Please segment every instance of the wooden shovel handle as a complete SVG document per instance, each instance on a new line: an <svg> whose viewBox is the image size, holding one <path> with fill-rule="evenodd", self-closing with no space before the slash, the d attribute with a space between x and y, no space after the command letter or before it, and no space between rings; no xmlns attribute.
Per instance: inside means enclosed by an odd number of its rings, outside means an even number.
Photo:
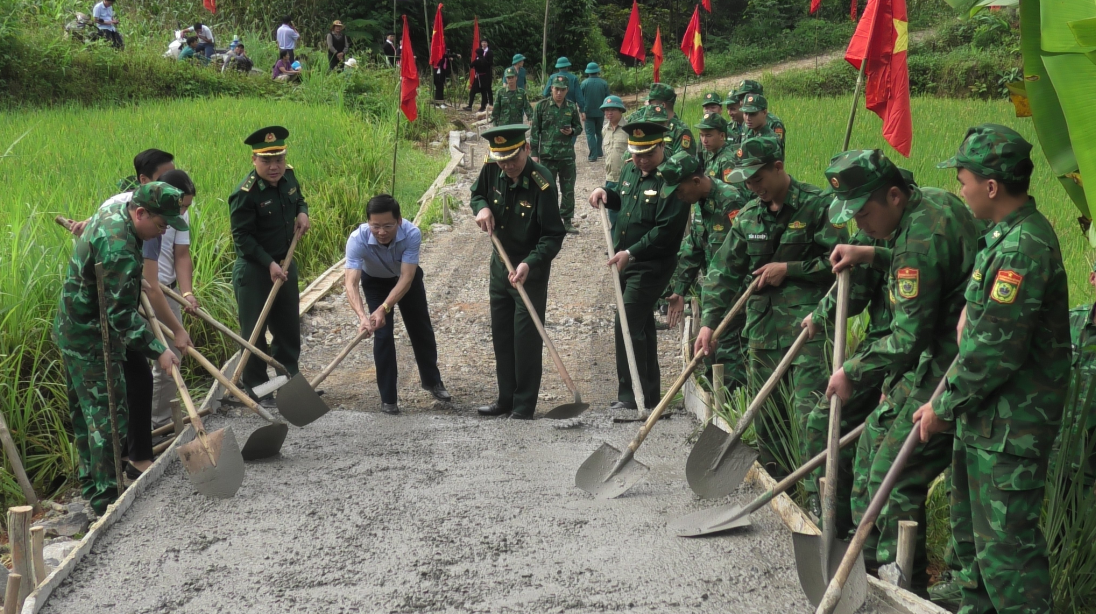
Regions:
<svg viewBox="0 0 1096 614"><path fill-rule="evenodd" d="M633 393L636 399L637 410L641 417L646 408L646 404L639 375L625 307L619 269L613 266L611 271L619 321L621 326L622 337L625 347ZM610 258L615 254L610 228L610 224L606 208L602 205L598 208L607 248L607 252Z"/></svg>
<svg viewBox="0 0 1096 614"><path fill-rule="evenodd" d="M516 287L539 333L542 338L557 369L566 386L577 399L579 394L577 388L566 369L553 343L549 337L531 301L524 288L522 283L517 283ZM498 238L491 232L490 237L496 250L509 272L514 273L514 268Z"/></svg>
<svg viewBox="0 0 1096 614"><path fill-rule="evenodd" d="M258 341L266 320L279 291L285 281L279 279L274 283L249 339L250 345L255 345ZM282 261L281 267L287 276L292 260L295 249L301 235L299 231L294 234L285 259ZM244 348L236 370L231 380L234 385L238 384L252 352Z"/></svg>
<svg viewBox="0 0 1096 614"><path fill-rule="evenodd" d="M171 372L179 394L182 399L198 437L212 464L216 467L216 459L202 422L192 401L177 365L172 365ZM143 290L140 297L142 307L156 337L165 347L169 347L163 332L165 328L156 318L146 294Z"/></svg>
<svg viewBox="0 0 1096 614"><path fill-rule="evenodd" d="M227 326L215 319L207 312L200 308L195 308L194 312L204 321L220 332L229 337L243 348L249 351L255 356L272 366L279 374L288 375L287 369L278 361L258 348ZM164 294L184 307L189 307L189 302L182 296L165 284L159 283Z"/></svg>
<svg viewBox="0 0 1096 614"><path fill-rule="evenodd" d="M913 423L912 428L865 513L839 567L830 582L815 614L831 614L840 600L844 586L851 572L854 562L861 551L893 487L920 440L919 420ZM939 382L930 399L930 403L939 397L946 387L947 375L957 364L959 359L958 354Z"/></svg>
<svg viewBox="0 0 1096 614"><path fill-rule="evenodd" d="M361 331L345 346L329 365L328 365L310 382L310 386L314 389L328 377L333 371L360 342L372 334L372 331Z"/></svg>
<svg viewBox="0 0 1096 614"><path fill-rule="evenodd" d="M824 491L822 498L822 517L823 525L822 546L823 550L822 559L824 575L829 578L829 551L835 541L837 518L836 497L837 499L842 401L835 393L830 399L830 406L827 449L829 453L826 461ZM832 373L842 369L845 358L847 337L848 302L850 289L850 269L839 272L837 281L838 289L835 319L834 344L832 359Z"/></svg>
<svg viewBox="0 0 1096 614"><path fill-rule="evenodd" d="M71 227L74 222L75 221L64 217L60 215L56 215L54 219L55 223L61 226L67 230L71 232Z"/></svg>

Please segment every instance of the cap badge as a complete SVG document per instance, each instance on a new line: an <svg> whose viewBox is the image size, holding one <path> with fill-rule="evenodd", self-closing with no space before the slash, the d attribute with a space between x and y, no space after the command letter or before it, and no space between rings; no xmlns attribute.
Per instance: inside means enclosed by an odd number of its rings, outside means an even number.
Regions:
<svg viewBox="0 0 1096 614"><path fill-rule="evenodd" d="M751 103L754 102L754 98L753 96L749 96L747 99L747 102Z"/></svg>
<svg viewBox="0 0 1096 614"><path fill-rule="evenodd" d="M645 134L642 129L637 129L633 131L633 137L640 138L645 136Z"/></svg>
<svg viewBox="0 0 1096 614"><path fill-rule="evenodd" d="M737 150L735 155L736 155L737 158L741 158L744 157L743 151L741 148Z"/></svg>
<svg viewBox="0 0 1096 614"><path fill-rule="evenodd" d="M276 139L274 132L270 132L265 135L264 141L268 143L270 142L274 142Z"/></svg>
<svg viewBox="0 0 1096 614"><path fill-rule="evenodd" d="M493 140L495 144L496 144L500 145L505 143L506 142L506 138L502 136L495 136Z"/></svg>
<svg viewBox="0 0 1096 614"><path fill-rule="evenodd" d="M832 177L830 180L831 185L836 189L840 188L840 183L837 177Z"/></svg>

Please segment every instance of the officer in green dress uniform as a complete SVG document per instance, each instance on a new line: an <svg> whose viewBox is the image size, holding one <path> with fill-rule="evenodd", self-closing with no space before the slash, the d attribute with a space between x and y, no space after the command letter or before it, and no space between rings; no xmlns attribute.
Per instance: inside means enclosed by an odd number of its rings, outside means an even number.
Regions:
<svg viewBox="0 0 1096 614"><path fill-rule="evenodd" d="M273 338L268 352L265 334L260 334L255 345L283 364L292 376L299 371L300 339L298 276L296 261L286 271L280 266L296 233L305 234L310 227L308 207L292 167L286 163L286 141L290 132L282 126L270 126L254 132L243 141L252 148L253 169L229 196L229 206L232 238L237 256L232 277L242 335L249 339L276 280L283 282L264 325ZM252 388L268 380L265 362L250 359L242 375L242 383Z"/></svg>
<svg viewBox="0 0 1096 614"><path fill-rule="evenodd" d="M646 404L653 408L661 398L657 340L653 307L669 284L676 266L677 256L688 220L688 207L673 194L673 185L668 189L658 169L665 159L667 127L642 120L624 125L632 159L624 164L618 186L612 189L596 188L589 198L591 206L618 210L617 222L612 232L615 252L607 263L620 271L626 315L628 319L637 368ZM618 316L615 328L618 397L609 409L637 409Z"/></svg>
<svg viewBox="0 0 1096 614"><path fill-rule="evenodd" d="M532 419L536 408L542 373L542 340L516 288L516 283L522 283L540 318L544 321L551 262L560 250L565 234L558 207L558 194L548 169L532 161L526 138L527 127L519 124L494 128L481 133L488 143L490 152L471 191L471 206L481 229L498 237L515 269L511 275L496 251L492 251L489 286L492 334L499 394L495 402L478 409L478 413L485 416L511 415L514 419Z"/></svg>

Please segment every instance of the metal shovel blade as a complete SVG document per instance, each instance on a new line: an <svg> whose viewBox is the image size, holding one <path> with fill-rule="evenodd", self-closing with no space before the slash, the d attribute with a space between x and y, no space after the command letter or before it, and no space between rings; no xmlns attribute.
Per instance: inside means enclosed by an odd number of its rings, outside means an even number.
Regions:
<svg viewBox="0 0 1096 614"><path fill-rule="evenodd" d="M735 491L742 483L757 457L758 453L739 439L723 455L723 450L732 436L710 421L694 445L687 460L686 475L689 486L700 498L711 499L724 497Z"/></svg>
<svg viewBox="0 0 1096 614"><path fill-rule="evenodd" d="M290 379L284 375L277 375L276 377L262 384L253 387L252 391L257 398L261 399L274 392L286 384Z"/></svg>
<svg viewBox="0 0 1096 614"><path fill-rule="evenodd" d="M284 418L290 423L299 428L307 425L326 414L330 409L315 391L304 376L299 372L277 391L277 407Z"/></svg>
<svg viewBox="0 0 1096 614"><path fill-rule="evenodd" d="M668 526L673 530L677 536L686 537L694 537L726 531L738 527L749 526L751 522L748 515L738 517L743 507L734 504L722 506L701 510L676 519L670 522Z"/></svg>
<svg viewBox="0 0 1096 614"><path fill-rule="evenodd" d="M821 536L793 532L793 546L798 574L802 588L809 601L817 607L825 594L830 578L824 577L821 562ZM868 584L866 571L862 553L860 553L844 586L840 600L835 610L835 614L854 614L866 600ZM836 540L830 553L830 569L835 571L839 568L849 544L842 540Z"/></svg>
<svg viewBox="0 0 1096 614"><path fill-rule="evenodd" d="M248 461L268 458L278 454L287 435L288 425L280 422L262 426L255 430L248 438L242 451L242 458Z"/></svg>
<svg viewBox="0 0 1096 614"><path fill-rule="evenodd" d="M620 496L643 478L649 470L647 466L632 458L613 475L612 471L621 456L621 452L606 442L578 468L575 480L576 486L599 498L614 498Z"/></svg>
<svg viewBox="0 0 1096 614"><path fill-rule="evenodd" d="M183 466L192 484L198 492L208 497L221 499L233 497L242 483L244 476L244 465L242 455L231 427L226 427L208 434L207 438L216 464L212 464L205 449L197 438L179 447L177 451Z"/></svg>
<svg viewBox="0 0 1096 614"><path fill-rule="evenodd" d="M560 420L573 418L585 412L590 407L589 403L578 402L570 403L558 406L554 408L542 416L543 418Z"/></svg>

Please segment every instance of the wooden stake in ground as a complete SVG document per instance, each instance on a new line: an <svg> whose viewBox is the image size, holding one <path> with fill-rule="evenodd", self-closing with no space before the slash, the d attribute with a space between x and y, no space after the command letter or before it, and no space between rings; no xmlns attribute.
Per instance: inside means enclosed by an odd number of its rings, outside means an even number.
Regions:
<svg viewBox="0 0 1096 614"><path fill-rule="evenodd" d="M19 592L22 584L21 580L22 578L21 574L13 572L9 574L6 587L4 607L3 614L15 614L21 610L22 606L22 600L17 598Z"/></svg>
<svg viewBox="0 0 1096 614"><path fill-rule="evenodd" d="M30 546L30 528L33 509L29 506L18 506L9 508L7 516L8 534L12 560L12 571L24 579L17 593L9 593L4 597L6 601L16 600L21 611L23 601L35 587Z"/></svg>
<svg viewBox="0 0 1096 614"><path fill-rule="evenodd" d="M40 585L45 579L48 574L44 561L44 538L45 528L40 526L30 528L32 562L35 579L35 586Z"/></svg>
<svg viewBox="0 0 1096 614"><path fill-rule="evenodd" d="M36 512L40 510L39 502L22 464L18 449L15 444L3 415L0 411L0 441L14 474L27 502Z"/></svg>

